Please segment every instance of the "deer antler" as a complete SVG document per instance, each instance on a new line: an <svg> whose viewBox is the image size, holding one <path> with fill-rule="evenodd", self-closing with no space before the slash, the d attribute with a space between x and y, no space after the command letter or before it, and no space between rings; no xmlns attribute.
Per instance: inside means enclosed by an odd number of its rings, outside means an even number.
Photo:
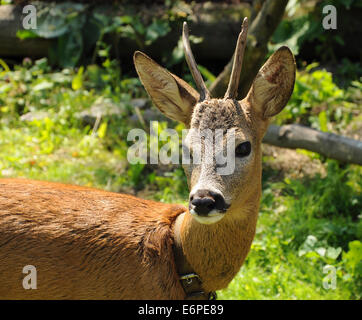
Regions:
<svg viewBox="0 0 362 320"><path fill-rule="evenodd" d="M248 27L248 20L246 16L243 21L241 31L239 34L235 51L234 56L234 61L231 74L230 79L227 90L225 94L224 99L232 99L236 97L239 84L240 77L243 59L246 43Z"/></svg>
<svg viewBox="0 0 362 320"><path fill-rule="evenodd" d="M204 82L200 72L197 67L193 54L190 47L189 36L188 27L186 22L184 22L183 27L183 34L182 34L184 50L186 60L196 85L200 93L200 100L198 101L202 101L206 99L210 99L210 94Z"/></svg>

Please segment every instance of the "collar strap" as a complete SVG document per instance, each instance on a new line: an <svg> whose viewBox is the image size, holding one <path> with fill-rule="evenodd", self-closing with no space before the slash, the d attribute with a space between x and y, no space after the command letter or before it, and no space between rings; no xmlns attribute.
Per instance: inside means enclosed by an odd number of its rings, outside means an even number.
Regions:
<svg viewBox="0 0 362 320"><path fill-rule="evenodd" d="M181 284L183 287L186 294L186 300L216 300L217 297L216 292L212 291L213 292L205 293L202 289L202 282L199 276L195 273L188 273L190 274L185 274L180 276L180 280Z"/></svg>
<svg viewBox="0 0 362 320"><path fill-rule="evenodd" d="M179 275L180 282L186 294L185 300L216 300L216 292L204 292L202 286L202 281L198 274L194 272L193 268L191 266L187 260L183 252L180 236L179 229L181 225L183 217L185 212L177 217L174 227L174 242L173 249L176 267Z"/></svg>

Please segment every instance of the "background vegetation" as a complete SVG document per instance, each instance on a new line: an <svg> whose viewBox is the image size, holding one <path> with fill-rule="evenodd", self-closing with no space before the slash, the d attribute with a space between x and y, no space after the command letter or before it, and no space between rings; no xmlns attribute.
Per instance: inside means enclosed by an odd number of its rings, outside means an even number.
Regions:
<svg viewBox="0 0 362 320"><path fill-rule="evenodd" d="M132 165L127 162L127 132L134 127L148 128L145 121L148 110L154 110L133 69L124 69L112 52L112 47L103 40L110 31L137 40L140 48L145 48L169 32L171 24L185 17L175 15L171 9L164 15L150 20L147 25L137 14L120 16L111 20L99 13L87 18L71 3L69 13L56 29L50 29L46 20L37 32L21 31L17 36L24 38L52 35L56 40L48 57L34 60L26 57L21 61L0 59L0 177L19 177L64 182L135 194L139 196L166 202L178 202L186 204L188 192L185 176L180 167L169 165ZM263 194L256 237L246 262L237 276L228 288L217 293L221 299L360 299L362 295L362 183L360 166L339 163L304 150L291 151L264 145ZM298 72L294 92L286 108L274 121L279 124L300 123L328 132L343 134L361 140L362 119L361 108L361 63L353 58L340 58L329 46L343 45L344 39L331 38L325 33L318 33L316 25L321 23L317 16L297 1L290 2L284 19L275 33L270 44L270 53L280 44L289 44L297 55ZM177 45L172 52L164 52L164 63L180 76L191 83L191 77L186 68L181 47ZM322 271L327 264L336 267L336 289L324 289L323 282L327 274ZM201 64L201 70L209 85L215 78L214 67ZM358 2L338 0L337 7L349 10ZM96 31L90 39L86 39L85 23L92 24ZM159 128L172 127L182 131L182 125L165 120ZM303 55L303 47L316 43L315 52ZM111 112L94 113L100 107ZM173 7L174 3L166 0L166 6ZM194 37L193 41L203 41Z"/></svg>

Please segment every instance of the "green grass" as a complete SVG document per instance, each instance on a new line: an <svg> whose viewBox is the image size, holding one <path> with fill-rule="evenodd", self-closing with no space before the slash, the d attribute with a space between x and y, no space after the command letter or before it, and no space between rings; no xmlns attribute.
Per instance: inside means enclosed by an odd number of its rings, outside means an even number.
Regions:
<svg viewBox="0 0 362 320"><path fill-rule="evenodd" d="M360 175L361 171L359 167L351 167L347 170L340 170L335 162L328 162L328 175L324 178L317 176L309 181L287 180L281 183L265 184L256 236L246 262L237 276L227 289L222 290L219 294L220 299L360 299L362 291L361 283L362 251L362 245L360 241L354 242L357 247L354 257L358 262L352 266L350 259L346 253L350 249L348 244L362 237L361 207L362 203ZM335 267L336 273L336 288L324 289L323 282L328 274L323 272L327 265Z"/></svg>
<svg viewBox="0 0 362 320"><path fill-rule="evenodd" d="M172 166L129 165L126 158L127 148L130 144L126 139L128 130L132 127L128 119L134 112L130 103L132 98L146 97L137 79L125 77L119 78L116 68L89 66L83 72L67 69L55 72L49 68L45 59L33 63L26 61L25 66L18 66L12 71L0 71L0 177L19 177L64 182L95 187L115 191L126 191L164 202L185 202L188 194L186 180L182 169ZM243 267L228 288L218 292L219 299L362 299L362 265L362 226L361 167L352 165L341 165L334 161L321 159L326 169L326 176L318 175L297 180L286 177L280 180L275 173L267 169L263 173L263 194L256 236L249 255ZM338 122L338 130L353 124L354 116L339 115L338 107L333 102L323 118L315 114L315 109L325 97L331 101L345 99L344 108L353 115L358 104L351 88L345 90L337 88L328 74L321 72L308 74L302 71L298 76L297 94L304 94L305 105L297 110L299 96L293 96L283 116L278 119L280 124L284 121L303 122L327 130ZM119 107L122 113L117 117L103 117L97 129L85 124L76 115L99 101L110 101ZM322 283L327 281L328 274L322 271L329 265L336 269L336 289L325 289ZM30 121L21 120L21 116L29 112L43 112L43 117ZM324 92L316 96L317 81L324 76L324 87L317 87ZM355 82L354 88L360 86L360 82ZM313 90L306 90L309 85Z"/></svg>

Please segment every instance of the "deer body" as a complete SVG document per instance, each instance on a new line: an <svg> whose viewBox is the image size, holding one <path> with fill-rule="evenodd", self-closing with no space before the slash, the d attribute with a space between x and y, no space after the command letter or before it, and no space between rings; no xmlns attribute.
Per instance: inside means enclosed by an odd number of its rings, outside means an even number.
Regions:
<svg viewBox="0 0 362 320"><path fill-rule="evenodd" d="M201 279L203 291L208 292L225 288L238 272L248 253L255 233L261 190L261 142L271 117L280 112L286 104L293 90L295 74L295 60L289 49L283 47L271 56L259 72L245 99L237 101L235 97L240 76L242 58L246 40L246 21L244 21L236 49L231 80L224 99L212 99L196 66L188 41L188 32L185 25L183 35L186 57L200 94L188 84L159 65L143 53L136 52L134 58L136 69L143 85L157 107L169 118L183 122L190 130L184 143L192 155L198 147L203 156L210 152L206 146L208 137L195 144L194 133L207 129L213 130L222 129L222 142L215 146L215 154L221 154L226 150L223 141L230 142L228 130L233 129L235 139L234 170L231 174L221 175L216 155L211 156L212 162L183 164L190 190L189 207L161 203L94 189L54 183L15 179L0 180L0 299L184 299L186 294L180 282L172 245L179 245L188 264ZM25 290L22 285L23 269L25 265L33 265L37 268L38 286L37 290Z"/></svg>
<svg viewBox="0 0 362 320"><path fill-rule="evenodd" d="M20 179L2 179L0 183L0 201L1 205L0 224L0 298L5 299L183 299L185 294L179 282L172 251L173 233L172 228L177 217L188 209L180 205L170 205L142 199L131 196L82 187L61 184ZM190 257L199 257L192 262L202 266L201 275L205 270L205 290L214 290L226 286L240 267L242 260L246 255L250 245L248 239L252 239L253 225L250 230L237 224L230 225L232 233L206 228L190 219L188 214L183 222L185 241L190 244ZM25 265L35 265L37 272L37 290L25 290L21 284L25 275L22 271ZM205 256L199 255L201 246L211 252L209 266L205 266ZM198 237L191 242L188 238L196 231ZM237 266L232 266L235 259L239 262ZM197 255L193 255L193 250L198 251ZM234 246L239 246L238 251Z"/></svg>
<svg viewBox="0 0 362 320"><path fill-rule="evenodd" d="M0 281L0 297L4 299L168 299L183 299L183 291L178 279L172 257L172 231L171 226L178 214L185 211L184 207L143 200L135 197L88 188L60 184L19 179L0 180ZM25 265L35 265L37 272L37 290L25 290L22 285L22 281L25 276L22 272Z"/></svg>

